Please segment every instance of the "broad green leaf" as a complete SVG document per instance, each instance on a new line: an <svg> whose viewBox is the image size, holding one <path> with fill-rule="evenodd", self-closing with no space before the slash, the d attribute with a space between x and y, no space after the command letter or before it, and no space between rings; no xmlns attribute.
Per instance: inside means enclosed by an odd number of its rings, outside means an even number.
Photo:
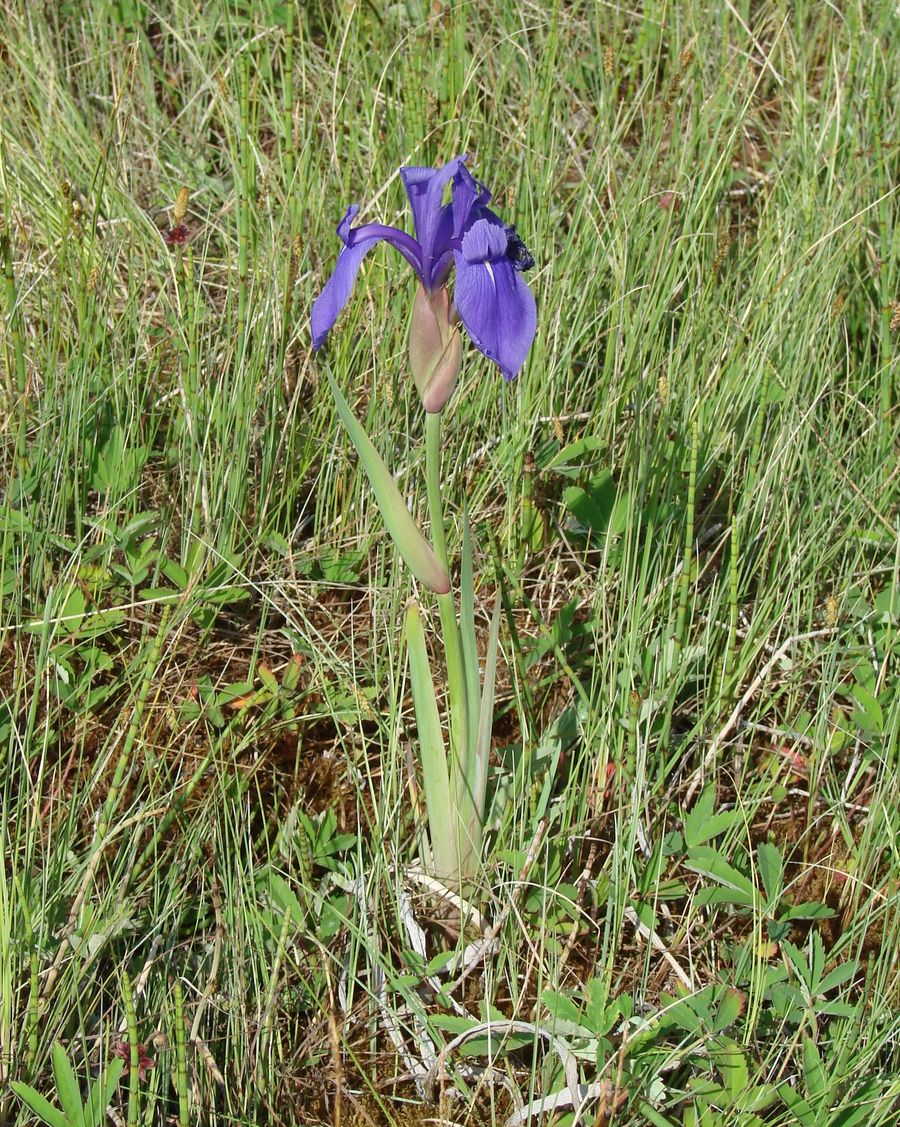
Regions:
<svg viewBox="0 0 900 1127"><path fill-rule="evenodd" d="M736 1042L728 1038L714 1038L709 1046L710 1056L721 1076L731 1102L735 1102L749 1085L749 1072L744 1052Z"/></svg>
<svg viewBox="0 0 900 1127"><path fill-rule="evenodd" d="M873 1108L870 1103L863 1103L857 1106L839 1111L828 1120L828 1127L857 1127L872 1120Z"/></svg>
<svg viewBox="0 0 900 1127"><path fill-rule="evenodd" d="M757 849L757 863L760 876L766 895L770 911L776 907L783 892L783 870L781 853L775 846L769 843L761 843Z"/></svg>
<svg viewBox="0 0 900 1127"><path fill-rule="evenodd" d="M783 917L781 921L777 922L771 919L767 920L765 925L768 938L776 944L781 942L790 935L792 928L789 916Z"/></svg>
<svg viewBox="0 0 900 1127"><path fill-rule="evenodd" d="M798 905L788 906L779 913L779 920L810 920L830 918L835 915L835 911L826 905L818 902L806 902Z"/></svg>
<svg viewBox="0 0 900 1127"><path fill-rule="evenodd" d="M109 1061L105 1073L97 1077L90 1089L89 1093L88 1102L85 1108L85 1117L86 1127L100 1127L106 1117L106 1111L116 1087L125 1064L124 1059L117 1058Z"/></svg>
<svg viewBox="0 0 900 1127"><path fill-rule="evenodd" d="M587 487L571 486L564 490L563 499L566 506L585 529L599 536L618 535L626 528L631 501L627 491L620 494L610 471L603 471L598 477L591 481Z"/></svg>
<svg viewBox="0 0 900 1127"><path fill-rule="evenodd" d="M272 671L262 663L258 663L256 670L257 674L266 690L276 696L280 689L279 688L278 680ZM293 666L292 662L288 667L289 671Z"/></svg>
<svg viewBox="0 0 900 1127"><path fill-rule="evenodd" d="M695 903L699 906L706 906L718 904L727 904L748 909L753 906L753 899L745 894L730 887L706 887L696 892Z"/></svg>
<svg viewBox="0 0 900 1127"><path fill-rule="evenodd" d="M837 967L822 978L818 985L818 993L825 994L843 985L856 975L859 965L855 962L848 962Z"/></svg>
<svg viewBox="0 0 900 1127"><path fill-rule="evenodd" d="M811 990L813 985L813 978L809 963L804 952L790 941L784 941L781 946L781 950L792 966L798 978Z"/></svg>
<svg viewBox="0 0 900 1127"><path fill-rule="evenodd" d="M565 446L556 452L545 464L541 466L541 459L537 459L539 467L548 471L552 470L566 473L579 472L583 468L580 464L573 467L571 463L579 463L588 455L601 448L609 442L605 437L592 436L575 441Z"/></svg>
<svg viewBox="0 0 900 1127"><path fill-rule="evenodd" d="M87 615L82 621L80 627L80 634L82 638L87 639L98 636L116 628L126 619L125 612L110 608Z"/></svg>
<svg viewBox="0 0 900 1127"><path fill-rule="evenodd" d="M260 891L265 891L281 913L288 913L294 922L300 925L306 920L306 913L287 881L272 869L267 867L257 879L257 886Z"/></svg>
<svg viewBox="0 0 900 1127"><path fill-rule="evenodd" d="M14 1093L45 1123L52 1127L70 1127L69 1122L61 1111L55 1107L42 1095L29 1085L18 1081L10 1081L10 1086Z"/></svg>
<svg viewBox="0 0 900 1127"><path fill-rule="evenodd" d="M714 1080L704 1076L691 1077L686 1086L693 1097L701 1097L704 1101L715 1100L720 1104L727 1102L728 1094L725 1088Z"/></svg>
<svg viewBox="0 0 900 1127"><path fill-rule="evenodd" d="M804 1079L809 1100L814 1105L819 1104L824 1098L827 1092L827 1087L825 1075L816 1045L810 1037L806 1037L803 1042L802 1053Z"/></svg>
<svg viewBox="0 0 900 1127"><path fill-rule="evenodd" d="M84 1109L81 1100L81 1093L77 1078L69 1061L65 1050L60 1042L55 1042L51 1050L53 1074L60 1102L67 1119L72 1127L85 1127Z"/></svg>
<svg viewBox="0 0 900 1127"><path fill-rule="evenodd" d="M421 620L417 605L411 602L406 612L406 630L412 691L423 774L424 791L433 863L436 875L446 879L455 878L459 870L456 824L456 810L451 796L447 758Z"/></svg>
<svg viewBox="0 0 900 1127"><path fill-rule="evenodd" d="M859 683L852 685L851 694L859 707L853 712L853 720L864 730L878 734L884 732L884 719L881 704L874 694L864 684Z"/></svg>
<svg viewBox="0 0 900 1127"><path fill-rule="evenodd" d="M190 584L190 577L187 571L178 563L171 559L166 559L161 568L161 573L172 582L178 589L184 590Z"/></svg>
<svg viewBox="0 0 900 1127"><path fill-rule="evenodd" d="M829 1119L827 1127L856 1127L865 1122L872 1121L874 1111L879 1110L875 1107L884 1096L890 1083L890 1077L865 1080L856 1086L853 1095L853 1105L835 1112Z"/></svg>
<svg viewBox="0 0 900 1127"><path fill-rule="evenodd" d="M60 610L61 628L71 635L77 633L83 619L86 607L85 595L77 584L68 593L64 603Z"/></svg>
<svg viewBox="0 0 900 1127"><path fill-rule="evenodd" d="M744 1011L746 1004L746 997L741 991L734 988L726 988L722 995L717 1009L713 1026L714 1031L719 1032L734 1024Z"/></svg>
<svg viewBox="0 0 900 1127"><path fill-rule="evenodd" d="M723 811L714 815L716 791L715 786L708 786L700 795L690 813L686 815L683 830L686 847L698 846L725 832L742 819L741 811L735 810Z"/></svg>
<svg viewBox="0 0 900 1127"><path fill-rule="evenodd" d="M816 1006L816 1010L819 1016L831 1016L849 1019L857 1019L862 1007L837 1001L831 1002L820 1002Z"/></svg>
<svg viewBox="0 0 900 1127"><path fill-rule="evenodd" d="M784 1102L795 1117L799 1127L821 1127L818 1121L818 1113L800 1096L788 1085L784 1083L779 1090L779 1094Z"/></svg>
<svg viewBox="0 0 900 1127"><path fill-rule="evenodd" d="M551 990L545 990L541 996L541 1001L553 1020L560 1022L566 1022L574 1026L583 1026L583 1016L581 1008L569 995Z"/></svg>
<svg viewBox="0 0 900 1127"><path fill-rule="evenodd" d="M610 1027L608 1023L610 1011L618 1012L618 1008L614 1005L608 1005L608 991L606 982L602 979L594 977L589 979L586 985L587 1004L585 1012L585 1021L592 1031L599 1035L607 1033Z"/></svg>
<svg viewBox="0 0 900 1127"><path fill-rule="evenodd" d="M674 1025L683 1030L691 1036L699 1036L710 1028L712 1024L712 1015L706 1004L707 1000L702 993L695 996L684 998L674 1004L667 1005L661 1018L666 1026Z"/></svg>
<svg viewBox="0 0 900 1127"><path fill-rule="evenodd" d="M455 957L455 952L451 950L440 952L431 959L426 965L425 972L428 976L433 976L440 973L452 962Z"/></svg>
<svg viewBox="0 0 900 1127"><path fill-rule="evenodd" d="M736 1109L746 1114L765 1110L777 1100L778 1094L776 1086L772 1084L763 1084L745 1088L736 1101ZM748 1127L755 1123L762 1122L755 1116L748 1123Z"/></svg>
<svg viewBox="0 0 900 1127"><path fill-rule="evenodd" d="M900 618L900 585L893 581L890 586L886 586L874 599L874 607L880 617L879 621L885 624L896 624Z"/></svg>
<svg viewBox="0 0 900 1127"><path fill-rule="evenodd" d="M481 1023L479 1019L450 1014L435 1014L428 1017L428 1023L435 1028L448 1033L453 1037L463 1034Z"/></svg>
<svg viewBox="0 0 900 1127"><path fill-rule="evenodd" d="M755 901L755 891L752 881L728 862L715 848L706 846L698 846L688 849L686 867L703 875L730 889L737 895L733 902L752 907Z"/></svg>
<svg viewBox="0 0 900 1127"><path fill-rule="evenodd" d="M371 440L352 412L330 372L326 371L326 376L333 395L338 413L359 456L372 488L387 529L406 564L421 583L436 593L447 593L450 589L449 573L439 562L431 546L416 525L388 469Z"/></svg>
<svg viewBox="0 0 900 1127"><path fill-rule="evenodd" d="M521 1033L508 1031L509 1020L501 1014L492 1014L485 1020L496 1020L497 1024L496 1029L485 1029L458 1047L456 1051L462 1056L481 1056L510 1052L534 1045L535 1037L533 1033ZM454 1037L467 1032L477 1026L482 1026L484 1022L453 1015L434 1015L428 1019L432 1026L449 1034Z"/></svg>

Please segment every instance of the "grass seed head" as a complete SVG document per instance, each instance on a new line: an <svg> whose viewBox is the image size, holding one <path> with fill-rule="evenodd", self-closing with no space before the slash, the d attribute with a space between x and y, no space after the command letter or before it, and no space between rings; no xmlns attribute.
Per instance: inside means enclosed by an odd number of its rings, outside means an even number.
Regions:
<svg viewBox="0 0 900 1127"><path fill-rule="evenodd" d="M181 187L178 193L173 209L173 226L179 226L187 213L187 211L190 194L188 187Z"/></svg>
<svg viewBox="0 0 900 1127"><path fill-rule="evenodd" d="M734 241L732 233L727 224L723 224L720 228L718 237L716 253L712 268L713 275L717 275L728 254Z"/></svg>
<svg viewBox="0 0 900 1127"><path fill-rule="evenodd" d="M607 78L612 78L614 71L614 54L613 49L609 44L604 51L604 73Z"/></svg>

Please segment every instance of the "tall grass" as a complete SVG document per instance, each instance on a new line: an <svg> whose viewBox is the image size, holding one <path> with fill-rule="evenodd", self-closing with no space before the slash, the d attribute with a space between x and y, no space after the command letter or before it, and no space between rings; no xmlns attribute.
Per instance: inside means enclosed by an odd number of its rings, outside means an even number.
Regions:
<svg viewBox="0 0 900 1127"><path fill-rule="evenodd" d="M892 3L708 5L498 4L59 3L5 3L0 149L2 295L0 582L0 849L0 1119L31 1122L5 1081L24 1080L53 1098L50 1047L61 1040L82 1083L135 1036L155 1061L132 1104L124 1081L112 1107L130 1122L404 1122L427 1113L454 1122L501 1122L559 1092L557 1121L626 1124L894 1124L898 1115L896 922L898 553L896 377L898 68ZM430 164L466 150L537 258L538 336L526 373L508 388L472 348L448 414L442 463L476 528L479 626L500 590L504 612L484 863L464 902L449 903L416 868L422 813L400 621L412 582L394 555L309 348L308 311L338 252L334 228L347 205L401 223L400 164ZM374 253L330 344L329 363L421 519L425 428L404 367L410 280L387 251ZM186 246L166 244L180 189L189 189ZM820 991L811 969L819 944L834 985ZM459 511L448 519L451 552L463 533Z"/></svg>

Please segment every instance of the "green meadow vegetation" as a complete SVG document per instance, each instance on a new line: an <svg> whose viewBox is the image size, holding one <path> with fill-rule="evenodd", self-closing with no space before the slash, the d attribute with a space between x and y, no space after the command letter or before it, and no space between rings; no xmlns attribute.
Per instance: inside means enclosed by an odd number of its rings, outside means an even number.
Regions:
<svg viewBox="0 0 900 1127"><path fill-rule="evenodd" d="M593 0L205 0L2 0L0 55L0 1123L57 1127L170 1124L587 1124L596 1127L889 1127L900 1122L900 812L898 341L900 337L900 17L894 0L608 4ZM427 532L424 417L406 365L413 276L390 247L373 250L322 355L311 352L308 313L337 259L336 224L353 201L364 219L409 225L399 166L440 164L463 152L534 256L538 333L524 372L509 385L469 341L442 432L450 556L462 551L463 500L474 532L475 615L482 647L498 593L501 613L483 852L470 882L450 889L430 875L421 831L425 815L403 617L417 586L390 541L325 379L326 364ZM430 646L438 616L432 595L418 591Z"/></svg>

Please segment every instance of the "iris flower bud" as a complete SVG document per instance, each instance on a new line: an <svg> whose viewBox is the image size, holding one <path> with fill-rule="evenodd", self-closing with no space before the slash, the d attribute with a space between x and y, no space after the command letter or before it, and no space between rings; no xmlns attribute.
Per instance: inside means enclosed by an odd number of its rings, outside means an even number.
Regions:
<svg viewBox="0 0 900 1127"><path fill-rule="evenodd" d="M430 296L420 284L414 301L409 336L409 354L411 370L425 410L430 413L439 413L446 404L455 388L461 366L462 350L461 339L447 289L443 285Z"/></svg>

